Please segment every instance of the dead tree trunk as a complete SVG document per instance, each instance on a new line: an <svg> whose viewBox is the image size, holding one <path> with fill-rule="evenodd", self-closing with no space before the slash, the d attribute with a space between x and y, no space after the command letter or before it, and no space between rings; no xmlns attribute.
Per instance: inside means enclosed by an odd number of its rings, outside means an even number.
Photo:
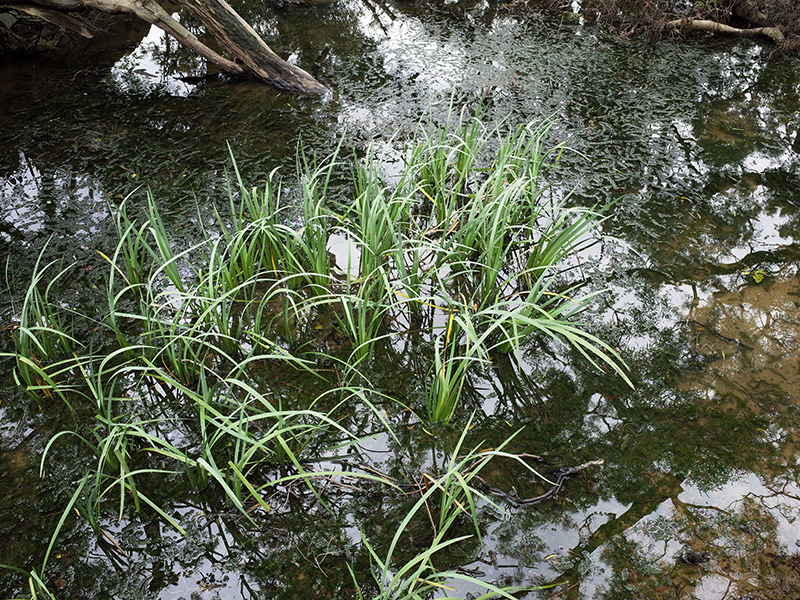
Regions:
<svg viewBox="0 0 800 600"><path fill-rule="evenodd" d="M85 37L91 37L91 33L80 22L80 10L91 9L114 14L132 14L164 30L185 46L215 64L224 72L234 77L261 80L281 90L304 93L324 93L328 90L306 71L285 61L275 54L248 23L223 0L176 0L194 14L216 39L221 48L230 53L234 60L224 57L204 44L193 34L171 16L163 7L153 0L0 0L0 8L6 6L32 14L59 26L76 31Z"/></svg>

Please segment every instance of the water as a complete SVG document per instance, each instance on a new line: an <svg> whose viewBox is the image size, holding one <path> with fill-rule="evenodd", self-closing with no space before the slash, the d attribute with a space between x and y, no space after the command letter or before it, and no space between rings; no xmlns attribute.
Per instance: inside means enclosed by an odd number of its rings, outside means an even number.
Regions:
<svg viewBox="0 0 800 600"><path fill-rule="evenodd" d="M798 408L798 152L800 70L791 59L768 56L772 48L751 41L703 40L650 44L607 37L569 17L494 9L482 3L451 3L441 7L344 2L276 9L254 4L236 6L282 56L290 56L334 91L331 98L294 97L257 86L211 80L192 86L174 77L203 74L204 66L154 32L141 31L134 52L113 52L64 65L39 61L4 64L0 87L0 239L10 292L24 290L36 256L51 235L46 257L76 261L77 294L88 307L106 272L97 252L114 248L111 208L125 196L140 211L146 204L143 186L150 187L171 228L192 241L201 221L228 207L224 185L229 145L246 182L256 183L276 167L291 175L298 141L325 154L341 137L360 152L373 140L390 145L407 138L423 115L442 122L450 105L487 108L487 119L513 126L556 114L553 138L581 152L564 154L557 185L585 207L617 199L603 231L615 237L587 259L586 272L610 293L589 318L599 336L622 349L637 390L570 357L531 348L521 369L499 361L471 380L459 423L475 408L479 417L470 438L493 446L521 427L510 449L544 457L532 464L543 471L605 459L568 482L554 500L497 513L481 506L486 548L473 541L447 560L503 584L562 584L530 598L776 598L798 593ZM407 500L331 491L332 513L290 494L269 499L277 510L248 526L212 491L199 492L177 478L151 492L188 519L186 540L149 513L117 522L112 506L99 537L80 521L71 522L53 550L49 583L62 596L137 598L352 598L346 556L366 580L369 567L356 527L378 548L385 548ZM37 568L58 518L91 457L67 443L56 446L44 479L37 478L43 446L72 417L56 400L38 406L16 391L9 376L0 397L0 564ZM433 436L410 423L399 445L379 437L366 448L384 471L398 476L443 455L458 436L458 426ZM486 480L530 498L546 490L510 465L499 463ZM374 380L378 388L413 399L421 394L420 382L403 379L393 365L377 366ZM286 378L275 386L292 403L314 398L307 383ZM12 323L20 308L11 292L3 300L1 322ZM19 596L19 580L10 575L0 580L7 597ZM709 552L706 562L685 564L686 552ZM367 418L353 414L351 424L371 428ZM413 344L399 354L416 360ZM402 421L402 412L390 407L391 418Z"/></svg>

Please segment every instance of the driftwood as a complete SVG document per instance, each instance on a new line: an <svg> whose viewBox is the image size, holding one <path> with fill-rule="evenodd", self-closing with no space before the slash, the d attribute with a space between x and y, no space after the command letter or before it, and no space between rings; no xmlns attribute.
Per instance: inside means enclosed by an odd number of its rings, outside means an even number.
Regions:
<svg viewBox="0 0 800 600"><path fill-rule="evenodd" d="M734 15L753 27L736 27L704 18L691 18L677 19L666 22L664 26L664 32L668 33L674 31L702 31L717 34L741 37L755 37L764 36L769 38L777 44L783 44L786 39L783 32L750 0L735 0L730 9Z"/></svg>
<svg viewBox="0 0 800 600"><path fill-rule="evenodd" d="M183 45L219 67L221 71L235 78L260 80L282 90L295 92L323 94L328 90L306 71L285 61L275 54L250 25L223 0L177 0L178 4L192 13L215 38L220 47L232 55L232 59L223 56L203 43L154 0L0 0L0 8L7 7L35 16L60 27L75 32L84 37L92 37L92 31L81 21L81 13L89 9L112 14L130 14L160 28L172 36Z"/></svg>
<svg viewBox="0 0 800 600"><path fill-rule="evenodd" d="M750 37L765 36L770 38L774 42L779 44L784 42L784 35L777 27L767 26L752 28L737 28L714 21L702 19L680 19L667 22L664 26L664 30L668 32L676 30L687 31L701 31L719 34L744 37Z"/></svg>

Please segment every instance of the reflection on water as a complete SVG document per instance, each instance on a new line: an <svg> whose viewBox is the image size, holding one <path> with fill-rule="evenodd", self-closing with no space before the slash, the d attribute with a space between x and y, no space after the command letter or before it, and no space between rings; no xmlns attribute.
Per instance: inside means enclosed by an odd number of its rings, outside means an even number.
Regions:
<svg viewBox="0 0 800 600"><path fill-rule="evenodd" d="M800 400L800 313L800 282L797 277L787 278L781 274L767 276L758 284L746 281L736 290L717 292L691 309L687 317L694 328L694 345L698 352L709 359L702 378L693 384L698 389L714 389L718 395L730 394L758 404L766 398L776 397L792 403Z"/></svg>
<svg viewBox="0 0 800 600"><path fill-rule="evenodd" d="M63 229L69 223L67 235L75 235L91 239L99 233L99 225L108 219L108 209L103 200L104 194L98 182L89 180L87 176L74 176L67 172L41 172L31 159L20 152L19 161L20 168L14 175L0 181L0 205L3 211L2 230L0 234L7 243Z"/></svg>
<svg viewBox="0 0 800 600"><path fill-rule="evenodd" d="M480 408L474 439L495 443L523 427L511 450L543 456L542 471L603 459L606 463L568 481L556 499L532 506L508 507L503 517L482 506L487 541L451 561L501 583L560 584L541 598L770 598L797 593L799 391L798 154L792 149L800 107L796 66L748 40L649 44L610 38L572 19L457 2L438 7L352 1L273 9L260 2L236 6L283 57L291 56L336 92L333 99L295 97L250 84L183 83L177 77L205 74L205 66L155 30L112 67L101 62L67 68L22 62L0 92L0 238L11 288L21 290L37 253L52 235L48 256L79 261L81 294L91 294L92 277L113 245L109 208L129 193L131 206L143 211L148 185L171 226L191 240L214 210L228 210L224 182L229 142L245 182L255 184L274 168L292 173L298 141L325 154L342 136L360 152L374 139L386 144L385 156L396 156L421 117L442 122L449 109L486 112L485 122L508 128L556 114L554 137L581 152L563 155L557 191L586 206L616 201L604 228L622 240L584 258L586 279L611 290L607 304L585 318L624 352L637 390L545 346L530 348L521 366L498 360L468 383L469 408ZM125 554L77 523L64 538L55 567L63 592L149 598L352 597L352 583L343 565L351 557L365 574L369 567L355 526L362 524L374 545L386 544L404 500L343 494L329 499L335 514L323 512L310 498L274 498L276 512L249 529L212 494L179 489L178 511L191 526L182 541L150 515L103 524ZM6 378L1 405L0 479L14 490L0 500L1 562L33 568L84 465L65 459L45 481L36 478L38 454L67 417L33 405ZM430 466L448 445L391 413L401 432L401 446L382 438L363 449L387 472L404 473L412 465ZM513 470L499 468L486 479L529 498L545 491ZM376 386L413 398L416 382L397 381L392 362L376 366ZM421 378L428 369L412 339L406 348L395 348L397 364L416 361ZM2 325L19 317L18 299L2 303ZM295 401L306 381L280 391ZM345 195L350 173L342 173L336 189ZM346 262L346 240L333 251ZM162 500L178 503L172 486Z"/></svg>
<svg viewBox="0 0 800 600"><path fill-rule="evenodd" d="M111 83L118 88L121 93L157 93L175 96L187 96L193 92L196 86L181 80L177 77L201 76L205 74L205 64L199 56L195 57L179 50L181 46L157 26L152 26L149 32L134 50L115 63L110 72Z"/></svg>

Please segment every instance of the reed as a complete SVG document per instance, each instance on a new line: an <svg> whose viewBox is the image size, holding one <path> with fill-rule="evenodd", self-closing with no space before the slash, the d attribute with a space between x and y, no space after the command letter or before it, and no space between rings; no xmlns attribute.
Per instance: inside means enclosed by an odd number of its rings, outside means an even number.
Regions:
<svg viewBox="0 0 800 600"><path fill-rule="evenodd" d="M488 139L479 117L467 118L463 110L457 118L452 115L452 107L443 126L430 125L427 130L420 128L418 135L419 142L412 145L406 157L407 170L415 184L415 191L422 195L431 208L429 228L446 231L457 219L462 200L468 199L476 174L476 164Z"/></svg>
<svg viewBox="0 0 800 600"><path fill-rule="evenodd" d="M70 271L70 267L63 268L51 276L55 261L42 266L42 261L47 245L45 245L35 264L30 284L24 296L19 315L19 324L14 334L16 368L14 372L15 381L37 402L55 393L72 411L72 406L66 392L71 377L76 367L82 360L74 354L85 347L75 337L74 324L78 316L61 303L55 301L53 297L62 281L66 279Z"/></svg>
<svg viewBox="0 0 800 600"><path fill-rule="evenodd" d="M474 335L464 335L464 327L471 329L472 324L468 319L458 318L453 311L449 316L446 328L442 335L436 338L434 344L434 356L432 380L429 386L426 400L427 418L429 422L450 422L458 405L468 372L475 363L488 362L481 340Z"/></svg>
<svg viewBox="0 0 800 600"><path fill-rule="evenodd" d="M519 352L535 339L554 341L629 382L620 356L577 319L601 292L584 292L573 271L581 265L575 256L596 241L604 211L570 208L542 191L564 148L545 149L551 123L520 128L505 136L462 114L449 125L424 129L404 154L406 171L394 182L387 181L372 149L355 171L352 203L333 202L331 183L339 166L339 149L325 160L299 153L297 195L301 223L291 223L291 204L284 204L282 184L273 170L261 189L246 187L236 165L229 191L230 215L208 226L201 241L181 249L148 191L146 211L135 221L126 199L115 216L119 242L110 254L104 315L78 315L78 319L99 319L92 343L82 347L73 331L75 315L51 300L70 272L39 261L21 308L21 323L15 339L18 381L32 396L55 395L74 410L76 402L90 408L96 419L56 436L44 450L43 465L55 440L72 438L95 458L90 473L79 483L53 539L61 532L67 514L77 506L93 528L99 528L112 501L117 517L147 507L180 532L183 525L145 489L152 478L174 477L199 490L212 486L247 520L255 506L269 512L269 492L279 485L304 485L324 507L315 479L333 472L316 466L358 446L362 433L345 424L348 406L366 407L369 421L392 435L394 426L378 403L390 401L369 385L371 365L411 335L429 352L415 359L430 364L423 397L390 399L404 406L425 401L415 418L431 424L455 420L469 375L500 353ZM444 472L434 476L401 522L386 554L379 556L365 536L362 541L373 562L379 599L424 598L457 580L479 583L457 572L436 569L434 557L467 537L451 535L454 523L468 515L479 537L477 506L492 504L471 482L491 459L508 456L500 449L482 452L463 448L469 420ZM396 552L413 520L434 514L431 546L404 564L395 564ZM307 372L325 390L306 396L284 397L264 372ZM343 269L330 259L331 233L343 236L353 247L354 264ZM334 348L315 338L315 329L324 317L350 344ZM33 594L47 566L52 543L40 570L29 573ZM513 591L483 584L488 596L513 597ZM347 471L336 474L383 482L375 475ZM180 405L181 420L167 412Z"/></svg>
<svg viewBox="0 0 800 600"><path fill-rule="evenodd" d="M385 182L385 177L374 154L374 149L370 146L363 164L359 163L354 180L354 201L350 206L345 208L344 234L352 238L359 245L360 253L359 271L363 274L373 273L380 267L384 267L395 248L401 245L403 238L403 233L408 231L413 218L411 214L414 207L414 195L403 193L402 186L394 191L390 191Z"/></svg>
<svg viewBox="0 0 800 600"><path fill-rule="evenodd" d="M540 477L529 465L517 457L506 453L503 449L514 436L496 449L480 451L473 449L465 449L465 439L472 423L471 417L466 423L442 473L425 476L426 486L398 526L385 555L379 555L362 532L362 543L369 553L373 568L373 575L378 592L371 600L418 600L443 591L455 591L453 585L460 581L487 590L481 598L503 597L511 600L526 592L541 588L504 587L496 586L464 573L452 570L442 570L436 567L436 555L449 548L473 537L481 538L478 510L479 503L493 510L501 509L472 483L490 462L500 457L514 460L533 475ZM395 553L402 544L412 521L419 518L432 519L433 536L427 548L402 563L394 564ZM452 537L451 530L458 519L466 516L472 522L474 534ZM351 570L359 598L364 599L363 585Z"/></svg>
<svg viewBox="0 0 800 600"><path fill-rule="evenodd" d="M119 270L128 286L134 289L143 284L147 277L148 271L148 254L152 255L153 251L147 240L147 222L139 224L133 221L128 213L128 202L131 196L128 196L116 207L111 212L115 225L119 242L116 249L113 264L117 265L121 260L122 266Z"/></svg>
<svg viewBox="0 0 800 600"><path fill-rule="evenodd" d="M172 242L167 232L165 224L161 216L151 191L147 189L148 213L147 229L155 245L147 245L146 247L152 257L160 265L153 275L163 274L179 292L185 292L185 285L179 267L179 261L186 252L175 255Z"/></svg>
<svg viewBox="0 0 800 600"><path fill-rule="evenodd" d="M336 314L336 318L341 328L347 333L354 345L348 364L352 367L356 367L363 361L372 359L376 343L384 337L389 337L391 333L385 333L385 322L392 305L384 301L384 296L377 299L387 288L385 271L379 269L368 280L358 286L355 294L338 294L335 299L339 310Z"/></svg>
<svg viewBox="0 0 800 600"><path fill-rule="evenodd" d="M331 228L331 221L335 216L326 209L328 190L335 169L338 165L338 158L342 141L330 156L320 161L315 155L309 156L301 147L298 156L298 180L300 191L300 204L302 212L303 223L298 233L298 250L303 258L303 265L306 270L306 277L311 289L317 294L323 294L327 292L330 281L332 267L329 250L329 239Z"/></svg>

